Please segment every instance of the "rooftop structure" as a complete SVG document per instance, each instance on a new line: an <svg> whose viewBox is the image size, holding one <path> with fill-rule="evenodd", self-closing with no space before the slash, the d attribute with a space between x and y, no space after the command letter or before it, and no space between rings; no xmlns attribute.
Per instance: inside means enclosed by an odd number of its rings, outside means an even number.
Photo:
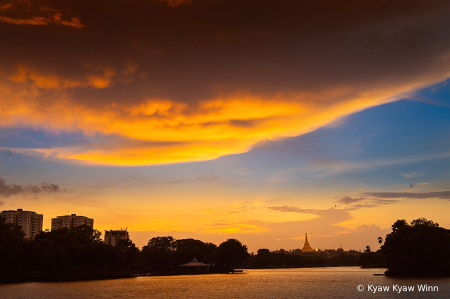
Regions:
<svg viewBox="0 0 450 299"><path fill-rule="evenodd" d="M75 227L83 225L87 225L91 227L93 227L94 221L93 219L83 216L78 216L75 214L70 214L72 215L57 216L56 218L52 218L51 225L51 230L55 230L65 228L71 229Z"/></svg>
<svg viewBox="0 0 450 299"><path fill-rule="evenodd" d="M305 234L305 242L303 248L300 250L303 252L313 252L314 250L310 245L307 238L307 234Z"/></svg>
<svg viewBox="0 0 450 299"><path fill-rule="evenodd" d="M119 241L122 240L129 240L129 235L127 230L126 229L124 230L108 230L110 231L105 230L105 234L104 243L109 245L116 246Z"/></svg>
<svg viewBox="0 0 450 299"><path fill-rule="evenodd" d="M6 219L6 223L11 223L16 225L21 226L23 233L24 231L26 239L32 239L38 234L42 231L43 219L43 215L32 211L23 211L23 209L17 209L17 211L12 210L2 211L0 215Z"/></svg>
<svg viewBox="0 0 450 299"><path fill-rule="evenodd" d="M200 262L194 257L192 261L188 263L181 265L180 266L182 271L193 272L209 272L209 265Z"/></svg>

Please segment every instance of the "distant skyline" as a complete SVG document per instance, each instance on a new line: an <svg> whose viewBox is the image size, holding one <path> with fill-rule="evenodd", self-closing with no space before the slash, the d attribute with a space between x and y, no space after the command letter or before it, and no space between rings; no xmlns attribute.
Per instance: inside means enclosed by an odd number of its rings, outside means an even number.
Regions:
<svg viewBox="0 0 450 299"><path fill-rule="evenodd" d="M384 237L396 219L413 220L423 216L450 229L447 213L450 204L450 4L446 1L313 1L226 0L158 1L154 0L112 1L24 1L0 0L0 32L3 41L0 53L0 210L22 209L44 214L44 228L50 228L51 218L72 213L93 218L97 229L102 231L127 227L134 242L141 247L152 237L170 235L176 238L194 238L218 244L229 238L237 238L252 251L302 248L306 231L312 248L338 248L362 250L368 245L378 249L377 237Z"/></svg>

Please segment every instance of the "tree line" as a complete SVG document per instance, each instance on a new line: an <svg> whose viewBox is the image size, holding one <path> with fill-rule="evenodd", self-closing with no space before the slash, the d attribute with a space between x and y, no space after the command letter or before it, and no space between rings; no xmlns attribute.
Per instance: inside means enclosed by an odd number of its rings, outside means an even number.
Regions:
<svg viewBox="0 0 450 299"><path fill-rule="evenodd" d="M129 271L162 271L179 270L179 265L189 262L195 257L200 261L210 265L218 271L227 271L238 265L248 257L247 247L235 239L229 239L218 246L212 243L205 243L199 240L189 239L183 239L177 240L172 237L156 237L149 240L147 245L139 250L131 240L120 240L115 246L107 245L100 239L101 233L89 226L84 225L69 229L65 228L56 230L40 232L33 240L25 240L25 235L20 227L6 222L4 218L0 216L0 276L6 276L24 273L39 275L64 275L68 273L106 272Z"/></svg>
<svg viewBox="0 0 450 299"><path fill-rule="evenodd" d="M365 251L361 256L361 263L363 267L386 267L389 269L384 273L389 276L427 277L432 276L450 276L450 230L440 227L439 224L424 218L419 218L408 223L406 220L397 220L392 226L392 232L387 234L383 244L380 249L374 252L367 246ZM382 244L383 240L379 237L379 243Z"/></svg>
<svg viewBox="0 0 450 299"><path fill-rule="evenodd" d="M26 240L25 235L20 227L9 223L5 223L5 219L0 216L0 256L5 257L0 260L0 275L5 276L23 273L30 273L36 275L62 275L70 273L106 272L129 271L164 271L179 270L180 265L189 262L195 257L200 261L209 265L212 271L225 272L238 266L249 268L284 267L302 267L332 265L336 266L357 264L356 258L342 253L338 257L326 258L323 252L305 254L282 252L271 252L267 249L261 249L255 254L248 255L247 247L235 239L229 239L218 246L212 243L207 243L193 239L175 239L170 236L156 237L149 240L147 245L139 250L131 240L121 240L113 247L102 242L100 232L87 225L79 226L72 229L63 228L58 230L44 231L39 234L32 240Z"/></svg>
<svg viewBox="0 0 450 299"><path fill-rule="evenodd" d="M359 265L359 257L360 253L352 250L346 252L343 250L331 250L303 253L299 250L290 251L280 250L271 252L269 249L259 249L255 255L250 255L243 263L244 268L274 268L297 267L311 267L334 266L355 266Z"/></svg>
<svg viewBox="0 0 450 299"><path fill-rule="evenodd" d="M369 246L362 254L335 250L332 256L327 256L327 251L307 253L279 251L273 252L267 249L261 249L255 254L248 255L247 247L235 239L229 239L218 246L212 243L207 243L193 239L175 239L169 236L152 238L140 251L131 240L120 240L116 246L106 245L100 238L102 233L86 225L73 228L41 232L32 240L27 240L21 227L5 222L4 217L0 218L0 277L26 273L30 275L61 275L69 273L79 273L133 271L169 271L178 270L180 265L191 261L193 257L204 263L211 265L212 272L226 272L238 266L246 268L329 266L349 266L360 265L364 267L388 267L386 275L401 276L450 276L450 230L442 228L438 224L423 218L419 218L408 223L404 220L398 220L392 226L392 232L387 235L380 249L372 252ZM379 241L381 246L383 240L380 236Z"/></svg>

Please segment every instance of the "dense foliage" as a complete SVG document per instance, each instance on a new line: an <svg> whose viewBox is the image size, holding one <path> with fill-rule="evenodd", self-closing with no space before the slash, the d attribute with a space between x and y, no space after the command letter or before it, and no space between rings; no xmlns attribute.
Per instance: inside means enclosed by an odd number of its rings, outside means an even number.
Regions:
<svg viewBox="0 0 450 299"><path fill-rule="evenodd" d="M205 243L201 241L192 239L184 239L176 240L172 237L168 236L169 237L156 237L149 240L148 245L143 247L140 257L140 267L151 270L161 270L178 269L179 265L189 262L195 257L199 260L207 264L217 263L217 259L216 255L217 245L210 243Z"/></svg>
<svg viewBox="0 0 450 299"><path fill-rule="evenodd" d="M21 273L33 273L37 275L66 275L70 273L117 271L135 268L136 257L139 251L131 241L123 241L115 247L105 244L100 240L101 233L86 225L76 227L72 229L66 228L38 234L34 240L29 241L25 239L20 227L10 224L5 224L4 218L0 216L0 253L2 257L0 265L0 275L6 276Z"/></svg>
<svg viewBox="0 0 450 299"><path fill-rule="evenodd" d="M22 231L20 227L14 225L9 223L5 223L5 219L2 217L0 217L0 275L6 273L10 273L25 270L26 262L21 258L25 256L25 254L28 248L27 243L24 239L25 235Z"/></svg>
<svg viewBox="0 0 450 299"><path fill-rule="evenodd" d="M208 264L217 271L226 271L240 265L248 268L291 267L361 265L365 267L388 267L387 275L420 276L450 276L450 230L439 227L437 223L421 218L413 221L409 224L404 220L399 220L392 225L392 232L386 236L384 244L379 251L372 252L368 246L363 254L355 251L330 250L307 253L302 253L298 250L288 252L283 250L272 252L267 249L261 249L255 254L248 255L247 247L234 238L217 245L192 239L183 239L177 240L169 236L151 238L141 252L130 239L121 241L114 247L103 243L100 238L101 233L88 226L80 226L75 228L41 232L33 241L26 240L20 227L5 223L4 218L0 218L0 276L9 276L24 273L39 275L66 275L70 273L114 272L123 271L158 271L179 270L179 266L190 261L195 257L202 262ZM380 245L383 238L379 238Z"/></svg>
<svg viewBox="0 0 450 299"><path fill-rule="evenodd" d="M169 236L152 238L145 247L140 251L131 240L120 240L115 247L103 243L100 238L101 233L88 226L81 226L70 229L66 228L52 231L45 231L40 233L31 241L24 239L24 234L19 226L5 223L5 219L0 216L0 277L5 277L18 275L49 276L53 277L73 275L83 275L91 273L107 273L128 271L158 271L179 270L181 264L189 262L195 257L200 261L210 265L215 271L222 271L239 264L248 256L247 247L234 239L229 239L218 247L214 244L192 239L185 239L177 240Z"/></svg>
<svg viewBox="0 0 450 299"><path fill-rule="evenodd" d="M247 246L244 245L239 241L235 239L228 239L228 240L220 244L218 248L217 255L219 260L221 264L233 269L233 265L234 266L238 265L245 260L248 256Z"/></svg>
<svg viewBox="0 0 450 299"><path fill-rule="evenodd" d="M282 249L278 251L272 252L267 249L259 249L255 255L252 254L244 263L245 267L252 268L272 268L295 267L340 266L354 266L359 265L359 259L360 253L352 250L346 252L342 249L334 250L329 250L304 253L299 250L286 251Z"/></svg>
<svg viewBox="0 0 450 299"><path fill-rule="evenodd" d="M385 256L387 265L389 269L385 275L416 276L450 276L450 230L439 227L438 224L421 217L420 219L414 220L409 224L404 220L399 220L392 225L392 232L386 236L385 244L382 247L382 251Z"/></svg>

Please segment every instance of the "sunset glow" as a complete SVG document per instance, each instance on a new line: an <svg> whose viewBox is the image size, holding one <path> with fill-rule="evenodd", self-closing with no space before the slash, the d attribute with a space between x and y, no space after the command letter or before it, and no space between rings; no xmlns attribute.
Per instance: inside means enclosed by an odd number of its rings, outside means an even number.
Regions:
<svg viewBox="0 0 450 299"><path fill-rule="evenodd" d="M220 243L230 237L237 238L249 246L250 252L260 249L300 248L305 232L312 233L310 243L313 248L332 248L339 243L347 249L363 250L366 245L377 246L377 237L385 235L396 220L427 217L449 228L445 212L449 206L450 149L450 40L448 36L450 5L444 1L400 1L403 5L395 6L386 1L159 0L113 1L0 0L0 170L0 210L21 208L44 214L44 228L49 228L51 218L72 212L94 218L95 229L107 230L127 227L134 242L143 247L151 237L165 235ZM50 191L46 184L59 186Z"/></svg>

